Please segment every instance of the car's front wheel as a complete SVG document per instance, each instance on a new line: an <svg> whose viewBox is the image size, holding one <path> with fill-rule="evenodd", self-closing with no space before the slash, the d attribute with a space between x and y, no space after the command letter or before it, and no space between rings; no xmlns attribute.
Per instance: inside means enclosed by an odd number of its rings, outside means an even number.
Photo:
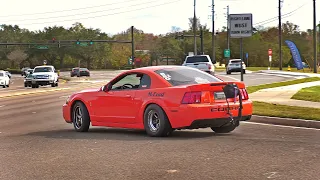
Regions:
<svg viewBox="0 0 320 180"><path fill-rule="evenodd" d="M72 120L75 130L79 132L87 132L89 128L90 124L90 118L89 113L85 105L81 102L76 102L74 106L73 105L72 114Z"/></svg>
<svg viewBox="0 0 320 180"><path fill-rule="evenodd" d="M150 104L146 109L144 113L144 126L145 130L149 136L156 137L161 137L170 135L173 131L173 130L170 123L168 118L163 109L157 105L153 104Z"/></svg>

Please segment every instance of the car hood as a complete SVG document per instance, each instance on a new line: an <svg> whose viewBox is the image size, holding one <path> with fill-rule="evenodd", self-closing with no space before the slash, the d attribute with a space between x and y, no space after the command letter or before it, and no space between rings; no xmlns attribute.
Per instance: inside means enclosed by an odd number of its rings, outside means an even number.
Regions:
<svg viewBox="0 0 320 180"><path fill-rule="evenodd" d="M97 92L100 91L100 88L92 88L90 89L86 89L79 92L81 93L93 92Z"/></svg>
<svg viewBox="0 0 320 180"><path fill-rule="evenodd" d="M55 73L52 72L35 72L37 73L33 73L33 75L51 75Z"/></svg>

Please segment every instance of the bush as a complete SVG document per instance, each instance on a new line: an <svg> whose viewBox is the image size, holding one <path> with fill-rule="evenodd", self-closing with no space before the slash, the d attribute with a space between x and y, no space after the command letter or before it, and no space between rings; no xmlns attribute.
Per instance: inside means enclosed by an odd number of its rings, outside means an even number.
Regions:
<svg viewBox="0 0 320 180"><path fill-rule="evenodd" d="M21 74L21 70L19 69L12 69L8 68L4 70L7 71L8 71L12 74Z"/></svg>

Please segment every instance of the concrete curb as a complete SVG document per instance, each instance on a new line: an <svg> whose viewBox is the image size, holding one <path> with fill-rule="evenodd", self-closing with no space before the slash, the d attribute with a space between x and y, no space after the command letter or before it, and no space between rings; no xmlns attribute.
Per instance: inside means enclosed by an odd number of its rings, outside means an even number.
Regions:
<svg viewBox="0 0 320 180"><path fill-rule="evenodd" d="M268 124L280 125L289 126L300 127L311 128L320 129L320 121L312 120L295 119L287 118L273 117L263 116L253 115L251 119L247 122L252 122Z"/></svg>

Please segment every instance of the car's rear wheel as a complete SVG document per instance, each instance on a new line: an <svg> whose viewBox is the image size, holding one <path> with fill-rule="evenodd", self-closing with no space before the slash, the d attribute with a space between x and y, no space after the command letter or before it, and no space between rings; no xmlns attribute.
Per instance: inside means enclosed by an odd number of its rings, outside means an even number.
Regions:
<svg viewBox="0 0 320 180"><path fill-rule="evenodd" d="M76 102L74 106L73 105L72 114L72 120L74 127L77 132L87 132L89 128L90 124L90 119L88 111L85 105L81 102Z"/></svg>
<svg viewBox="0 0 320 180"><path fill-rule="evenodd" d="M231 124L225 126L219 127L211 127L212 130L216 133L229 133L233 131L237 126L237 124L233 124L229 123Z"/></svg>
<svg viewBox="0 0 320 180"><path fill-rule="evenodd" d="M146 109L144 115L144 126L145 130L149 136L156 137L161 137L170 135L173 131L171 125L167 116L163 110L162 108L157 105L153 104L150 104Z"/></svg>
<svg viewBox="0 0 320 180"><path fill-rule="evenodd" d="M231 74L231 72L229 71L227 71L227 74Z"/></svg>

